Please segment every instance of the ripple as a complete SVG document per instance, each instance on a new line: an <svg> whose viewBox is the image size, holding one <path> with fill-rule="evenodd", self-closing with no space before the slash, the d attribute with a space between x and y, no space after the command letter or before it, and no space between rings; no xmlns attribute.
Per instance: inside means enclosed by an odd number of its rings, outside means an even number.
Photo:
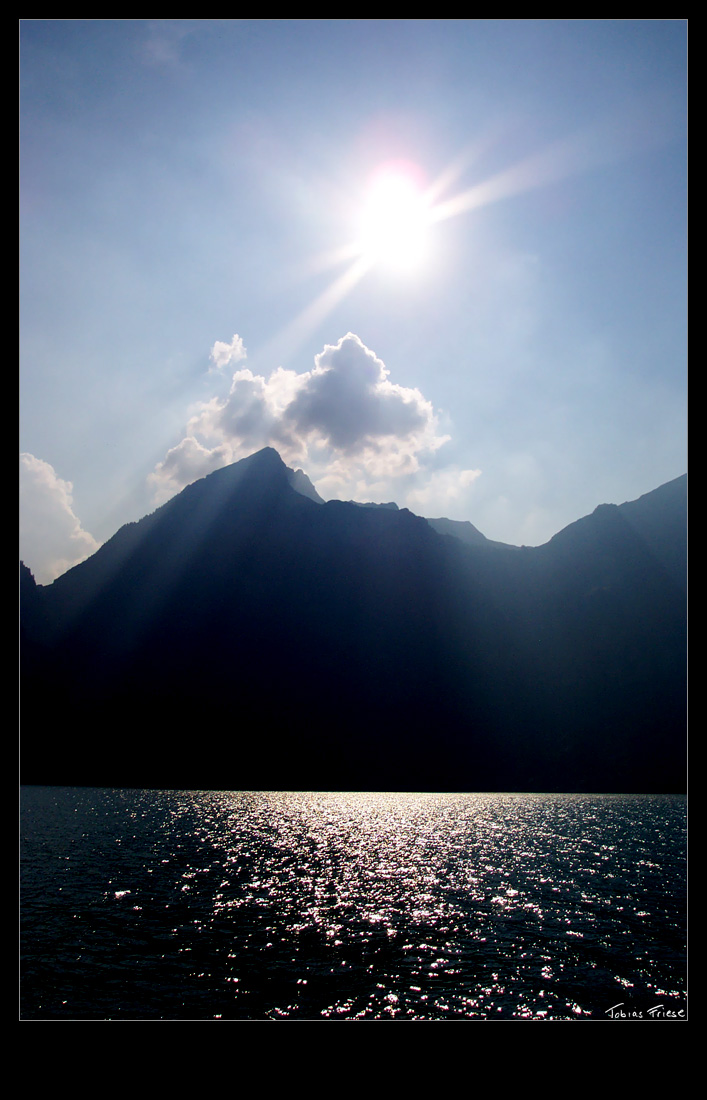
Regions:
<svg viewBox="0 0 707 1100"><path fill-rule="evenodd" d="M579 1019L603 1017L621 989L638 1005L663 989L684 1000L685 799L652 796L458 795L112 791L28 788L23 793L23 1016L93 1018L395 1018L416 1019L491 1018Z"/></svg>

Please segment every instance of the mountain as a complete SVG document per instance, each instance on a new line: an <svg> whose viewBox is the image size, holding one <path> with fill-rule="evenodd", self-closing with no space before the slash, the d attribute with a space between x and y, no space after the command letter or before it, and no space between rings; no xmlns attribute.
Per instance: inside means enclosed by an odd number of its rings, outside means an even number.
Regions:
<svg viewBox="0 0 707 1100"><path fill-rule="evenodd" d="M290 486L302 495L316 502L321 504L325 503L323 499L317 492L314 486L306 474L300 469L294 471L288 468L288 479Z"/></svg>
<svg viewBox="0 0 707 1100"><path fill-rule="evenodd" d="M683 790L685 782L685 477L622 506L602 505L539 548L516 548L444 534L406 509L321 500L302 471L289 471L275 450L268 448L193 484L149 516L122 528L90 558L43 588L22 572L22 782L234 789Z"/></svg>
<svg viewBox="0 0 707 1100"><path fill-rule="evenodd" d="M452 535L471 545L484 545L488 547L515 548L507 544L487 539L481 532L468 521L456 521L445 518L427 519L427 521L438 533Z"/></svg>

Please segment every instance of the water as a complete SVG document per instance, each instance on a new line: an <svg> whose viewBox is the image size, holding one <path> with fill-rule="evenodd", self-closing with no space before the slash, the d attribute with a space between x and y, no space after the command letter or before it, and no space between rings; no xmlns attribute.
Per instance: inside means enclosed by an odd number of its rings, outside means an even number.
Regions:
<svg viewBox="0 0 707 1100"><path fill-rule="evenodd" d="M21 807L22 925L21 1015L23 1019L572 1019L620 1019L619 1012L685 1013L685 798L664 796L481 795L177 792L24 787Z"/></svg>

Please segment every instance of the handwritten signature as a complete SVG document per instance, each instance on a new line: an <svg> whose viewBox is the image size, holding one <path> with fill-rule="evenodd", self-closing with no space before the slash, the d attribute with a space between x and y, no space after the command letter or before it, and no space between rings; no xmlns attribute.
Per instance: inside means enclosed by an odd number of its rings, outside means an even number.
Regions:
<svg viewBox="0 0 707 1100"><path fill-rule="evenodd" d="M624 1007L625 1003L621 1002L604 1011L612 1019L642 1019L646 1018L657 1019L682 1019L686 1018L686 1013L685 1009L670 1009L661 1004L656 1005L646 1010L632 1010Z"/></svg>

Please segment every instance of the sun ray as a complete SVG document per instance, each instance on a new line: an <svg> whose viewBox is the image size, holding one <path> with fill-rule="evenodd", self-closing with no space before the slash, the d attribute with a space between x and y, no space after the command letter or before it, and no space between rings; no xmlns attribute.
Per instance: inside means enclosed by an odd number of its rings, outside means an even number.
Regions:
<svg viewBox="0 0 707 1100"><path fill-rule="evenodd" d="M280 363L291 356L321 324L336 307L353 289L371 268L370 259L359 255L331 284L250 358L272 363Z"/></svg>

